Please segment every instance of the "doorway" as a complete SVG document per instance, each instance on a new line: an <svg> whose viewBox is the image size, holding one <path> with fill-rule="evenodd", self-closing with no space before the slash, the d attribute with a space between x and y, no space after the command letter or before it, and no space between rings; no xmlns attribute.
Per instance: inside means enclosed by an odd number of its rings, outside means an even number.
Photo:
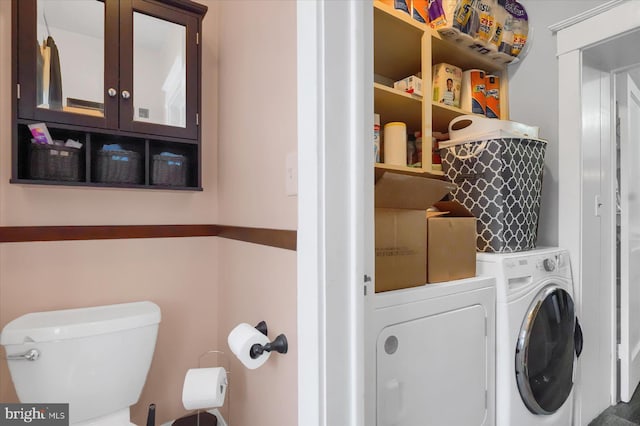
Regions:
<svg viewBox="0 0 640 426"><path fill-rule="evenodd" d="M635 358L640 348L635 342L640 342L640 324L633 316L635 299L640 303L640 293L629 284L634 279L624 270L634 263L625 252L630 253L628 226L621 221L619 234L617 226L617 197L616 102L621 95L617 94L623 74L640 64L640 51L636 48L640 41L640 22L632 17L640 14L640 6L635 2L612 2L607 9L554 27L558 37L559 79L559 155L560 161L559 184L559 244L570 250L578 312L584 323L585 347L578 369L574 425L586 425L602 411L622 397L629 397L636 385ZM624 152L624 135L621 139L621 164L632 157ZM620 255L617 254L617 235L620 235ZM621 175L621 191L626 177ZM627 237L627 246L622 242ZM620 276L620 287L616 286Z"/></svg>

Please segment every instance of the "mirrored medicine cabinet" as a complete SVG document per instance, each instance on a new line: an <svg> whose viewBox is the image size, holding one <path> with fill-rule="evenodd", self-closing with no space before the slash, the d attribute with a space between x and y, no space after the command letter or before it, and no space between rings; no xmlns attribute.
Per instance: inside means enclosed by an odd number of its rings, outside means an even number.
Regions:
<svg viewBox="0 0 640 426"><path fill-rule="evenodd" d="M56 184L94 186L116 186L173 189L201 189L200 166L200 90L201 24L207 7L188 0L13 0L14 38L13 72L15 98L12 183ZM42 124L47 127L46 141L39 139L34 131L42 131Z"/></svg>

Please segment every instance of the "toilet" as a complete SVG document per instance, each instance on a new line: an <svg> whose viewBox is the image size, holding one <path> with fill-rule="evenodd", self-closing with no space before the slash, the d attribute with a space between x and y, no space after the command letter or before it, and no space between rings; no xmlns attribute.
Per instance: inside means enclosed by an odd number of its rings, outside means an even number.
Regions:
<svg viewBox="0 0 640 426"><path fill-rule="evenodd" d="M4 346L8 365L13 383L20 402L25 403L69 403L69 423L75 426L108 426L131 425L129 408L138 401L152 361L161 315L159 306L151 302L145 301L104 306L32 313L21 316L7 324L0 335L0 345Z"/></svg>

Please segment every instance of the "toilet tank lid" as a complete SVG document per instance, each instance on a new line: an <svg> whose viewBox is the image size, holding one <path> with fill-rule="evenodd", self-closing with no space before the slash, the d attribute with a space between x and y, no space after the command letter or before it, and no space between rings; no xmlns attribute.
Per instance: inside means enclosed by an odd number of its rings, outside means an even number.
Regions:
<svg viewBox="0 0 640 426"><path fill-rule="evenodd" d="M161 318L160 308L154 302L145 301L102 306L32 313L26 314L13 320L4 327L0 336L0 345L21 344L28 342L46 342L78 338L138 328L159 323Z"/></svg>

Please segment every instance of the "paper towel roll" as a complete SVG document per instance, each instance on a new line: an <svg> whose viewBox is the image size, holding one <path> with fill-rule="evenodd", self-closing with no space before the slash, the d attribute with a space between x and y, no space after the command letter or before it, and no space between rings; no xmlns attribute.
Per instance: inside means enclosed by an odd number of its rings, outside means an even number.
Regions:
<svg viewBox="0 0 640 426"><path fill-rule="evenodd" d="M270 352L265 352L253 360L250 355L250 349L255 344L265 345L270 342L268 338L254 327L246 323L240 323L230 333L228 337L228 344L231 350L238 359L249 369L256 369L265 363L270 356Z"/></svg>
<svg viewBox="0 0 640 426"><path fill-rule="evenodd" d="M460 104L460 108L466 111L484 115L486 106L485 81L485 74L484 70L474 69L463 71L462 76Z"/></svg>
<svg viewBox="0 0 640 426"><path fill-rule="evenodd" d="M228 382L225 369L220 367L214 368L203 368L189 369L185 376L182 395L182 400L184 408L188 410L207 408L215 408L223 406Z"/></svg>

